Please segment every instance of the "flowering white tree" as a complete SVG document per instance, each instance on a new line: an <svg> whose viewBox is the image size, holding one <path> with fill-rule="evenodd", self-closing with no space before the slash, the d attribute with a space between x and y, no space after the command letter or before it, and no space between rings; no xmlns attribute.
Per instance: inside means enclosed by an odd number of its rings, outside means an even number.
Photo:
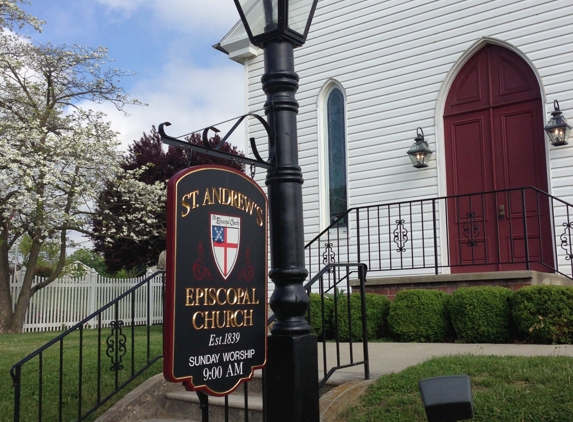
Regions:
<svg viewBox="0 0 573 422"><path fill-rule="evenodd" d="M33 26L36 30L40 30L41 25L44 23L35 17L26 13L18 7L18 4L31 4L25 0L0 0L0 30L3 28L13 30L15 26L21 28L26 24Z"/></svg>
<svg viewBox="0 0 573 422"><path fill-rule="evenodd" d="M122 265L115 267L106 261L107 268L113 271L121 269L132 269L133 261L143 262L147 265L154 265L150 262L146 262L146 255L151 254L156 262L160 252L164 249L164 241L162 250L146 251L150 242L158 238L165 238L166 232L165 210L167 199L167 179L152 181L144 181L141 176L150 166L144 166L139 168L123 170L113 182L103 191L96 208L96 212L93 219L94 227L93 239L100 248L95 251L106 250L103 246L113 249L122 254L124 262L126 255L144 255L133 257ZM125 243L131 248L129 253L125 255ZM144 198L155 198L151 202Z"/></svg>
<svg viewBox="0 0 573 422"><path fill-rule="evenodd" d="M21 332L27 307L33 294L56 278L64 265L69 231L75 231L87 234L91 232L92 207L107 182L115 178L120 170L117 135L100 113L78 107L79 102L112 102L121 111L125 105L134 103L119 85L120 78L127 73L109 67L107 52L104 48L91 49L77 46L72 47L35 44L26 39L6 32L0 35L0 332ZM9 250L25 232L31 239L30 254L22 288L13 311L9 279ZM41 245L48 240L60 242L60 257L55 271L44 283L31 285ZM131 193L136 201L155 203L159 200L157 191L142 192L132 185ZM0 8L13 3L13 1L0 0Z"/></svg>

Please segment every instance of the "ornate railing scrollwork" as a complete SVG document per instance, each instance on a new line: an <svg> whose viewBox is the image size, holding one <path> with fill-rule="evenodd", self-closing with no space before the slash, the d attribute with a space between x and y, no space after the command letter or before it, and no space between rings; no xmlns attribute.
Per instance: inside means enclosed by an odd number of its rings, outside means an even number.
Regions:
<svg viewBox="0 0 573 422"><path fill-rule="evenodd" d="M476 215L474 211L470 213L466 213L466 217L468 220L463 226L463 234L467 239L467 246L473 248L477 247L481 229L480 227L480 223L476 221Z"/></svg>
<svg viewBox="0 0 573 422"><path fill-rule="evenodd" d="M116 320L110 322L110 326L112 330L111 334L106 339L106 346L107 344L106 354L111 360L112 364L110 367L110 371L119 371L123 369L122 360L127 351L126 342L127 338L122 332L122 328L124 324L123 320L114 321Z"/></svg>
<svg viewBox="0 0 573 422"><path fill-rule="evenodd" d="M408 231L405 227L405 219L396 220L396 228L393 232L394 237L393 240L397 246L396 252L402 253L407 250L405 246L409 239L408 236Z"/></svg>
<svg viewBox="0 0 573 422"><path fill-rule="evenodd" d="M567 260L572 260L573 256L572 245L570 240L572 235L571 230L573 227L573 223L569 222L566 222L562 224L564 228L564 232L560 236L561 243L560 246L566 253L565 258Z"/></svg>
<svg viewBox="0 0 573 422"><path fill-rule="evenodd" d="M329 242L324 244L325 249L322 255L322 262L324 266L331 264L336 263L336 254L333 250L333 243ZM329 272L334 272L334 268L330 268Z"/></svg>

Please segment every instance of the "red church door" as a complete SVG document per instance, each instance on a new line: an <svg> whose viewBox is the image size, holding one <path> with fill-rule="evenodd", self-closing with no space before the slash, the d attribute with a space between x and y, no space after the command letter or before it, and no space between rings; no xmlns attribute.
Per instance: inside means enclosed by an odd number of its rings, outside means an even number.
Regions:
<svg viewBox="0 0 573 422"><path fill-rule="evenodd" d="M528 187L535 187L547 193L547 176L540 89L533 71L517 54L499 46L487 45L475 54L461 69L448 94L444 116L446 169L448 196L458 196L448 200L448 213L450 264L453 272L496 271L526 269L525 261L537 261L529 268L542 271L549 271L541 262L553 267L551 225L547 200L532 190L514 190L497 194L491 191Z"/></svg>

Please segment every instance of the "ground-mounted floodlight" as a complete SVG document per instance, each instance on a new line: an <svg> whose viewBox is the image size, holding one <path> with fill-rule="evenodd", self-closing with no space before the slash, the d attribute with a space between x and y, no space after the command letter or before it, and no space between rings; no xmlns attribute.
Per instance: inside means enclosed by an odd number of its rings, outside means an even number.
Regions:
<svg viewBox="0 0 573 422"><path fill-rule="evenodd" d="M453 375L422 379L418 382L422 399L426 412L428 422L454 422L473 418L472 394L471 390L470 377L466 375Z"/></svg>

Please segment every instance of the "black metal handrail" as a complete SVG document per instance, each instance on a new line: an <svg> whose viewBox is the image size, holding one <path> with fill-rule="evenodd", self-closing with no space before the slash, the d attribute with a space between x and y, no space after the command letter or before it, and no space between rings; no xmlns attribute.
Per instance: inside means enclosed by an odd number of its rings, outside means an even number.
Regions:
<svg viewBox="0 0 573 422"><path fill-rule="evenodd" d="M392 275L439 273L445 269L460 272L465 270L474 271L476 266L480 266L480 271L496 271L528 269L557 273L573 279L573 205L563 200L532 187L526 187L390 203L351 208L309 242L305 247L307 251L307 266L310 278L325 265L332 263L356 262L367 263L369 274Z"/></svg>
<svg viewBox="0 0 573 422"><path fill-rule="evenodd" d="M40 348L12 366L10 372L15 390L14 397L14 422L21 421L22 401L21 391L23 380L23 367L29 368L30 376L37 380L37 394L25 401L26 408L37 407L37 420L64 420L64 406L77 406L77 421L83 421L134 379L161 358L162 354L152 356L150 345L151 325L150 305L153 295L151 283L158 275L162 275L162 286L164 285L164 271L157 271L128 290L109 303L85 318ZM84 348L84 331L95 323L97 327L97 350L91 351ZM136 303L143 303L146 308L147 314L144 333L136 335ZM54 368L45 368L49 362L58 369L58 378L54 390L48 391L43 371L53 371ZM88 377L87 372L95 378L95 387L95 400L89 401L85 398L84 383ZM105 373L102 358L102 331L106 324L112 333L105 338L105 352L110 361L109 372ZM97 363L95 370L84 367L90 354L94 355ZM64 348L64 345L74 341L72 335L78 333L77 349ZM71 359L77 371L77 377L71 376L69 363L65 364L66 359ZM120 373L124 368L124 358L129 361L130 372L120 378ZM122 330L130 326L131 342ZM161 292L154 299L163 303L162 287ZM143 353L143 358L137 358L136 353ZM51 405L56 405L57 409L46 409ZM37 360L38 367L30 367ZM106 375L113 371L112 379ZM49 357L58 357L55 362Z"/></svg>
<svg viewBox="0 0 573 422"><path fill-rule="evenodd" d="M349 342L341 342L339 333L340 325L335 323L332 342L334 342L336 349L336 365L329 366L327 356L327 338L323 334L322 339L323 377L319 382L320 389L337 370L353 366L364 365L364 379L370 379L366 315L365 286L367 267L364 263L346 263L344 264L328 264L312 278L313 279L304 286L308 294L318 291L321 299L321 320L320 324L323 331L325 327L325 295L331 293L334 307L334 321L339 322L339 297L341 293L339 286L344 283L348 296L352 290L350 282L352 274L356 274L360 283L358 290L361 302L360 311L362 347L363 359L355 362L353 343L351 305L350 299L346 301L346 309L342 310L347 312L347 317L349 338ZM340 350L343 343L349 349L349 362L342 362ZM309 308L308 321L312 324ZM354 272L350 268L355 268Z"/></svg>

